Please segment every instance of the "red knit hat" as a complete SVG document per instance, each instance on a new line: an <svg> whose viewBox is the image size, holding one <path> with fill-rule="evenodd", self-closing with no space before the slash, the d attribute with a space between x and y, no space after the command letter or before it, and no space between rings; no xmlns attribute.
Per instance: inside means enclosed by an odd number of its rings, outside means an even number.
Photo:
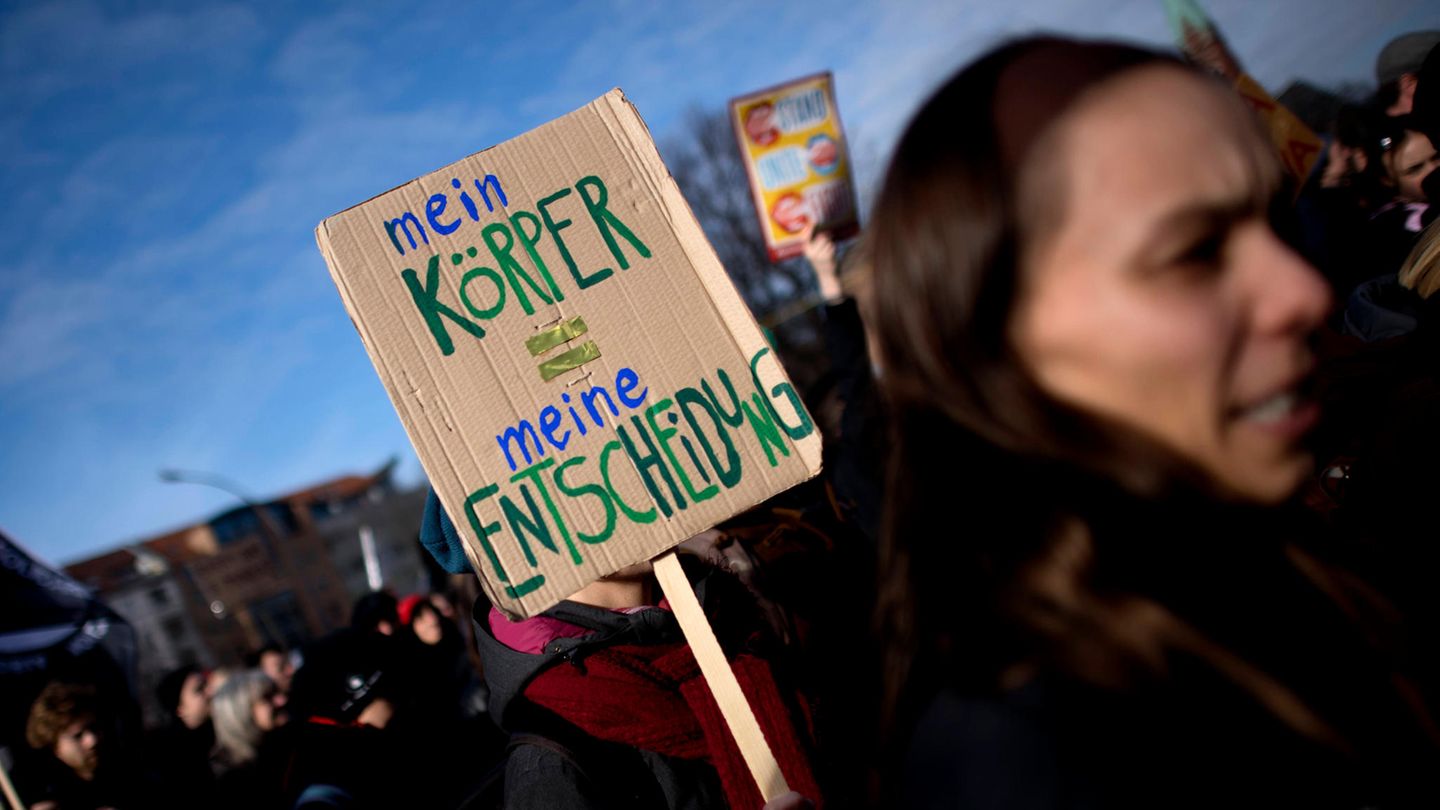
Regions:
<svg viewBox="0 0 1440 810"><path fill-rule="evenodd" d="M419 594L411 594L403 599L398 603L397 610L401 623L408 626L414 617L414 612L418 604L426 601L426 596Z"/></svg>

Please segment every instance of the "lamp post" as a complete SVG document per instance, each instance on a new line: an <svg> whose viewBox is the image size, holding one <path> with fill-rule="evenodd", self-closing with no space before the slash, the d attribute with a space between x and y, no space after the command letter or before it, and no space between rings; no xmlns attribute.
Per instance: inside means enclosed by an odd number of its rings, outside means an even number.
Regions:
<svg viewBox="0 0 1440 810"><path fill-rule="evenodd" d="M211 487L223 491L241 501L256 517L260 525L262 540L273 563L280 564L279 551L282 535L273 522L273 518L268 509L251 498L238 484L218 474L174 469L163 469L157 472L159 479L166 483L185 483ZM210 603L211 610L218 618L224 614L225 606L216 599ZM278 639L275 629L269 627L268 616L259 616L260 620L266 623L268 633ZM221 609L216 612L217 604Z"/></svg>
<svg viewBox="0 0 1440 810"><path fill-rule="evenodd" d="M281 533L274 524L272 516L267 509L246 494L242 488L231 480L217 474L204 472L173 469L163 469L158 472L160 480L167 483L186 483L207 486L223 491L239 500L256 515L270 553L273 558L281 541Z"/></svg>

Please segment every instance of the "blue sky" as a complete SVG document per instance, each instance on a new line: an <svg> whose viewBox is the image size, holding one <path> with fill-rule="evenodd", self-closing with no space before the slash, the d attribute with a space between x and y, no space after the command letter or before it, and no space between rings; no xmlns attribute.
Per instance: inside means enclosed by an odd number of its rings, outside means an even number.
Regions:
<svg viewBox="0 0 1440 810"><path fill-rule="evenodd" d="M808 2L362 3L58 2L0 4L0 186L8 196L0 242L0 525L42 557L59 563L200 519L233 504L219 491L159 482L159 468L217 471L264 497L344 473L366 471L399 454L402 481L420 481L423 473L334 290L312 237L323 217L576 108L616 85L624 88L662 144L693 107L718 109L733 95L821 69L832 69L863 189L871 185L907 113L950 71L1005 35L1047 30L1169 44L1169 33L1160 0ZM1440 26L1440 12L1422 0L1273 0L1204 2L1252 73L1273 89L1298 76L1322 83L1366 80L1382 43L1403 30Z"/></svg>

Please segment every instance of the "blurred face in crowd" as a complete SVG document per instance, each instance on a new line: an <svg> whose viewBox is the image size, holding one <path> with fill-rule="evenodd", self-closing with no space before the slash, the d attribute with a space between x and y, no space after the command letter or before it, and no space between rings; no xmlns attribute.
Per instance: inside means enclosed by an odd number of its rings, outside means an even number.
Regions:
<svg viewBox="0 0 1440 810"><path fill-rule="evenodd" d="M261 695L260 699L256 700L252 708L253 718L257 728L264 732L271 731L284 725L289 720L284 708L286 701L286 694L281 692L272 682Z"/></svg>
<svg viewBox="0 0 1440 810"><path fill-rule="evenodd" d="M185 726L192 729L200 727L210 715L210 699L206 689L206 678L200 673L192 673L185 680L180 691L176 714Z"/></svg>
<svg viewBox="0 0 1440 810"><path fill-rule="evenodd" d="M277 651L270 650L263 653L260 658L260 669L274 682L281 692L288 693L293 678L294 670L287 655Z"/></svg>
<svg viewBox="0 0 1440 810"><path fill-rule="evenodd" d="M427 603L417 609L412 625L416 637L422 642L428 645L435 645L440 643L442 636L442 630L439 617L436 610Z"/></svg>
<svg viewBox="0 0 1440 810"><path fill-rule="evenodd" d="M231 674L229 670L222 668L218 668L210 672L205 684L205 689L207 697L213 698L229 678Z"/></svg>
<svg viewBox="0 0 1440 810"><path fill-rule="evenodd" d="M1396 187L1398 197L1407 202L1424 202L1427 198L1421 186L1424 180L1440 163L1436 150L1428 137L1419 132L1407 131L1403 140L1385 155L1386 168Z"/></svg>
<svg viewBox="0 0 1440 810"><path fill-rule="evenodd" d="M100 736L93 718L83 718L67 726L58 736L54 745L54 755L79 776L87 781L93 778L98 763Z"/></svg>
<svg viewBox="0 0 1440 810"><path fill-rule="evenodd" d="M1052 217L1026 245L1019 295L1011 325L1012 344L1044 390L1062 401L1127 425L1172 448L1241 498L1270 503L1290 495L1310 469L1310 458L1300 442L1319 416L1303 385L1315 363L1306 341L1329 309L1328 292L1317 274L1276 237L1267 220L1267 205L1279 172L1247 111L1221 88L1171 66L1148 66L1122 74L1086 94L1030 152L1021 198L1038 183L1056 198Z"/></svg>
<svg viewBox="0 0 1440 810"><path fill-rule="evenodd" d="M393 718L395 712L394 705L384 698L376 698L366 705L356 720L356 724L385 729Z"/></svg>

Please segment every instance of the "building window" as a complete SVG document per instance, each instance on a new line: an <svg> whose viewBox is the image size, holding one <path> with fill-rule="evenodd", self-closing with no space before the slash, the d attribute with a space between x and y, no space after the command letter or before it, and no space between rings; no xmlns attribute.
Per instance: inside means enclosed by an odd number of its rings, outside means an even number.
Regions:
<svg viewBox="0 0 1440 810"><path fill-rule="evenodd" d="M265 529L260 520L259 510L263 509L269 515L271 528L283 537L292 534L298 529L298 524L292 511L284 503L272 503L261 505L239 507L210 520L210 525L219 545L225 545L255 535L263 536Z"/></svg>
<svg viewBox="0 0 1440 810"><path fill-rule="evenodd" d="M297 648L309 639L308 629L298 602L293 592L287 591L271 597L251 603L250 610L256 625L267 643L275 643L287 648Z"/></svg>

